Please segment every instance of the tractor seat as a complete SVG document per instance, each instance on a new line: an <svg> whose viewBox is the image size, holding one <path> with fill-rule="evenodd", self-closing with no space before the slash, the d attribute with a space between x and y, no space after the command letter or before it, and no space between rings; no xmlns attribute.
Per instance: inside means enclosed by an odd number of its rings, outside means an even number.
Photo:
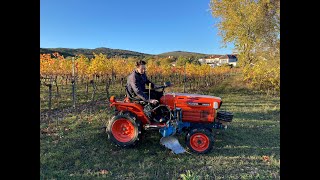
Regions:
<svg viewBox="0 0 320 180"><path fill-rule="evenodd" d="M125 95L124 102L130 103L134 103L141 104L143 106L145 106L147 103L146 102L136 98L133 98L127 95Z"/></svg>
<svg viewBox="0 0 320 180"><path fill-rule="evenodd" d="M146 106L144 105L148 104L140 99L134 98L136 97L131 97L129 92L126 85L125 88L126 93L124 102L129 102L141 104L142 106Z"/></svg>

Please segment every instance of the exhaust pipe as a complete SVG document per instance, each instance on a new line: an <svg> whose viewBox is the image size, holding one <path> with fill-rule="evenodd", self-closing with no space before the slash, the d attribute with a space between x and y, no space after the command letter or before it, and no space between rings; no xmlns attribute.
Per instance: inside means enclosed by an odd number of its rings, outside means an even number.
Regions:
<svg viewBox="0 0 320 180"><path fill-rule="evenodd" d="M157 130L161 128L166 127L166 124L147 124L143 126L145 127L144 128L145 130L149 129L153 129Z"/></svg>

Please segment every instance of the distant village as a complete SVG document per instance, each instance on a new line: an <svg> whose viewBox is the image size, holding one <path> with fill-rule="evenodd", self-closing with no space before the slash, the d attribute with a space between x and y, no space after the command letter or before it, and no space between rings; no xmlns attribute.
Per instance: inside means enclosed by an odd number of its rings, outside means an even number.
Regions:
<svg viewBox="0 0 320 180"><path fill-rule="evenodd" d="M227 54L225 55L212 55L207 58L199 59L197 60L202 64L207 64L212 67L215 67L220 66L226 64L227 64L233 67L236 66L238 61L237 56L236 54ZM175 66L175 62L171 64L174 66ZM169 56L169 58L171 57L173 56Z"/></svg>
<svg viewBox="0 0 320 180"><path fill-rule="evenodd" d="M232 54L229 54L225 55L213 55L208 58L204 59L199 59L198 61L202 64L207 64L211 66L212 67L220 66L224 64L227 64L232 66L236 66L238 61L236 55Z"/></svg>

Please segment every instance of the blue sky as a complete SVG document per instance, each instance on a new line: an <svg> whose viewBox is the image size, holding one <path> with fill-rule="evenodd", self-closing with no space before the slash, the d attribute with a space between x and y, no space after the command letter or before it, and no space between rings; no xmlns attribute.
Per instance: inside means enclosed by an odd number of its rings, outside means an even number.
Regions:
<svg viewBox="0 0 320 180"><path fill-rule="evenodd" d="M87 48L92 49L100 47L105 47L115 49L121 49L134 51L151 54L158 54L173 51L184 51L211 54L227 54L232 53L233 44L229 44L227 48L222 48L222 42L215 24L218 21L212 17L209 5L210 0L40 0L40 48Z"/></svg>

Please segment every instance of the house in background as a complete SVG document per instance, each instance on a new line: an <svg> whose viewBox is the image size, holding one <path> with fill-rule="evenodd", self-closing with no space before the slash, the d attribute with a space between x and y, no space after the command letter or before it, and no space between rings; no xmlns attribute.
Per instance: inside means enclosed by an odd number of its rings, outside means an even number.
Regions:
<svg viewBox="0 0 320 180"><path fill-rule="evenodd" d="M220 65L224 64L228 64L234 66L236 66L237 62L238 61L236 56L234 55L226 55L219 57L220 63L219 61Z"/></svg>
<svg viewBox="0 0 320 180"><path fill-rule="evenodd" d="M224 64L230 64L228 65L236 66L238 60L237 59L236 55L213 55L208 58L204 59L199 59L199 61L200 63L204 63L210 65L212 67L220 66Z"/></svg>
<svg viewBox="0 0 320 180"><path fill-rule="evenodd" d="M205 63L205 59L200 58L200 59L197 60L202 64L203 63Z"/></svg>
<svg viewBox="0 0 320 180"><path fill-rule="evenodd" d="M199 62L202 64L207 64L211 66L212 67L218 66L217 65L218 61L219 63L219 57L222 55L212 55L204 59L199 59Z"/></svg>
<svg viewBox="0 0 320 180"><path fill-rule="evenodd" d="M222 55L213 55L209 56L209 57L205 59L206 63L217 63L219 61L219 57Z"/></svg>

